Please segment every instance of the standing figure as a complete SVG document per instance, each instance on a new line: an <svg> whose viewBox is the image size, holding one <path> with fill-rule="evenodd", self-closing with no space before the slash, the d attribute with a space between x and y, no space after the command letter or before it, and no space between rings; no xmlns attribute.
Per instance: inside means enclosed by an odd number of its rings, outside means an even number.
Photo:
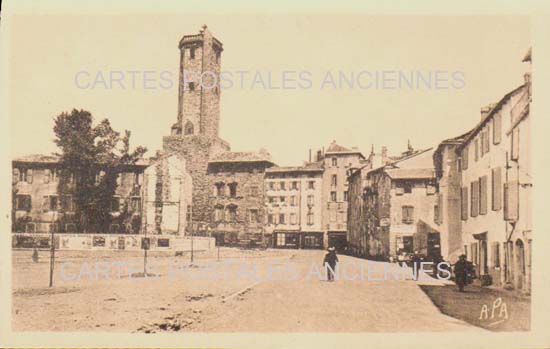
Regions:
<svg viewBox="0 0 550 349"><path fill-rule="evenodd" d="M35 263L37 263L39 259L39 255L37 250L36 247L33 249L32 260Z"/></svg>
<svg viewBox="0 0 550 349"><path fill-rule="evenodd" d="M334 281L334 272L336 269L336 265L338 261L338 258L334 247L329 247L328 249L328 253L325 255L323 264L327 270L327 277L328 281Z"/></svg>
<svg viewBox="0 0 550 349"><path fill-rule="evenodd" d="M464 292L464 287L468 282L468 276L470 267L469 266L467 261L466 260L466 256L463 254L459 256L459 260L455 263L454 267L455 281L458 287L459 291L460 292Z"/></svg>

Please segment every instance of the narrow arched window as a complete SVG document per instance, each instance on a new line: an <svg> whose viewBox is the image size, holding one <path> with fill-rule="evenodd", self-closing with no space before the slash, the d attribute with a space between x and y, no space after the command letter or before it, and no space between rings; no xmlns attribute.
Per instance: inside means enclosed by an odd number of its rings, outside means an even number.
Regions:
<svg viewBox="0 0 550 349"><path fill-rule="evenodd" d="M192 123L193 122L187 121L184 128L184 134L186 135L190 135L194 133L194 127Z"/></svg>

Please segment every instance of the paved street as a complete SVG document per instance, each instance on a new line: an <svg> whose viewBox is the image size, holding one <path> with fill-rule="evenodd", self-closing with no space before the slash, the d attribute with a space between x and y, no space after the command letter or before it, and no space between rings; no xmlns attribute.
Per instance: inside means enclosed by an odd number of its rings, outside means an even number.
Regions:
<svg viewBox="0 0 550 349"><path fill-rule="evenodd" d="M259 272L265 272L267 264L274 261L295 263L298 280L256 281L244 278L223 280L196 280L185 282L170 279L165 267L174 257L150 257L158 264L161 277L149 280L143 279L61 281L56 273L56 286L50 291L46 286L48 264L45 257L37 265L28 261L28 251L15 251L14 256L14 304L12 309L14 330L86 330L154 332L171 331L293 331L297 332L320 331L346 332L369 331L443 331L482 330L455 319L441 314L419 287L419 282L410 280L369 281L365 280L340 280L331 283L307 276L312 262L321 263L324 251L287 250L243 251L225 248L222 252L222 260L243 261L257 265ZM60 256L60 260L69 260L75 264L108 259L141 259L138 255L132 256L118 254L114 256L82 255ZM197 256L198 261L217 261L214 252ZM346 256L340 256L340 262L364 263L366 261ZM199 274L201 268L190 268L189 272ZM437 286L442 281L423 281Z"/></svg>

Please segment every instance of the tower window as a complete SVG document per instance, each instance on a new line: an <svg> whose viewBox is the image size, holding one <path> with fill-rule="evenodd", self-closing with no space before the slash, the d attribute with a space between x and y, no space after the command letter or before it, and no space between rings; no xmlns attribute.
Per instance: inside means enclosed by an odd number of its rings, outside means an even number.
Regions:
<svg viewBox="0 0 550 349"><path fill-rule="evenodd" d="M195 59L195 48L190 48L190 59Z"/></svg>
<svg viewBox="0 0 550 349"><path fill-rule="evenodd" d="M229 193L230 197L236 197L237 195L237 183L230 183L229 186Z"/></svg>
<svg viewBox="0 0 550 349"><path fill-rule="evenodd" d="M187 121L187 123L185 125L185 129L184 134L186 135L190 135L194 133L194 127L191 121Z"/></svg>
<svg viewBox="0 0 550 349"><path fill-rule="evenodd" d="M195 83L193 82L189 82L188 86L190 91L194 91L195 89Z"/></svg>

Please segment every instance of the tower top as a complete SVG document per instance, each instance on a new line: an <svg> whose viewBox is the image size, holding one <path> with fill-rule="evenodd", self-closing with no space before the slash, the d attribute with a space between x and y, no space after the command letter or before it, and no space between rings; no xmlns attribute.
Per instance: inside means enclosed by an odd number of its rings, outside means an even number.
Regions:
<svg viewBox="0 0 550 349"><path fill-rule="evenodd" d="M199 45L206 41L212 41L213 48L217 51L223 51L223 44L217 38L213 37L208 29L208 25L204 24L198 34L188 34L183 36L179 43L178 47L181 49L185 47Z"/></svg>

